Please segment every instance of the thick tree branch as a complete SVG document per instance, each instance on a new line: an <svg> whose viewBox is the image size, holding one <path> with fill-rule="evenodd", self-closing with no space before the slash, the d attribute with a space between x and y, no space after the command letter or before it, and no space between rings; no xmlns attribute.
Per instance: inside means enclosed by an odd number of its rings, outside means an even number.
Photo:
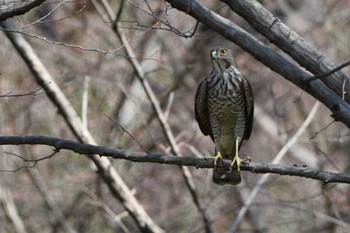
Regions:
<svg viewBox="0 0 350 233"><path fill-rule="evenodd" d="M79 154L84 154L90 156L96 154L100 155L102 157L109 157L115 159L123 159L135 162L144 162L186 166L192 166L198 168L213 168L213 160L208 160L200 158L184 157L178 157L155 153L150 153L134 152L118 149L114 149L71 141L52 137L36 136L0 136L0 145L45 145L54 147L58 151L63 150L63 149L72 151ZM248 164L241 164L241 170L249 171L255 173L272 173L282 175L296 176L314 179L322 181L326 183L350 183L350 174L342 173L337 173L322 171L305 167L306 166L288 166L276 164L260 164L252 162ZM223 163L219 165L229 169L231 161L227 160L223 160Z"/></svg>
<svg viewBox="0 0 350 233"><path fill-rule="evenodd" d="M270 12L266 9L256 0L220 0L226 3L231 9L242 17L256 30L267 38L295 60L302 66L317 76L322 76L336 67L327 56L324 55L306 41L297 33L282 22ZM333 73L323 77L321 80L328 87L340 96L342 96L344 91L350 94L350 82L346 83L344 89L343 86L344 80L348 80L348 77L340 71L339 72ZM349 104L350 100L350 95L346 95L345 99Z"/></svg>
<svg viewBox="0 0 350 233"><path fill-rule="evenodd" d="M34 0L30 2L22 5L18 7L13 8L6 10L0 8L0 22L12 17L24 14L34 8L41 5L45 0Z"/></svg>
<svg viewBox="0 0 350 233"><path fill-rule="evenodd" d="M229 20L213 12L199 3L195 0L181 1L183 0L167 0L172 6L192 16L192 17L206 25L226 38L244 49L258 60L275 72L280 74L288 80L307 92L324 104L331 110L335 119L344 123L348 127L350 128L350 105L344 101L341 96L337 95L334 91L330 90L325 84L318 80L307 84L306 81L311 76L305 72L285 57L273 50L250 34L239 27Z"/></svg>

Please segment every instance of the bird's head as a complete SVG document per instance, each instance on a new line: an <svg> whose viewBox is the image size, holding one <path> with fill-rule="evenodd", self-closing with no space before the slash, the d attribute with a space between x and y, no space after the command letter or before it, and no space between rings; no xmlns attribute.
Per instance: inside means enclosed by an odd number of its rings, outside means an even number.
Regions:
<svg viewBox="0 0 350 233"><path fill-rule="evenodd" d="M217 49L211 50L210 54L212 63L216 71L221 73L226 71L232 64L233 66L233 57L232 52L230 49L224 48L219 48Z"/></svg>

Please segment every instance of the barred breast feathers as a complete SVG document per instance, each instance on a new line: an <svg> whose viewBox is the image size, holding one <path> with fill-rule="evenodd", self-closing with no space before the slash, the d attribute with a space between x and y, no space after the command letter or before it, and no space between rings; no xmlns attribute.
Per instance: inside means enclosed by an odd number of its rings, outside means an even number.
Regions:
<svg viewBox="0 0 350 233"><path fill-rule="evenodd" d="M241 93L242 89L243 76L242 75L236 67L232 66L231 67L223 72L218 73L215 69L213 69L208 78L208 87L209 93L210 93L220 98L225 98L236 97Z"/></svg>

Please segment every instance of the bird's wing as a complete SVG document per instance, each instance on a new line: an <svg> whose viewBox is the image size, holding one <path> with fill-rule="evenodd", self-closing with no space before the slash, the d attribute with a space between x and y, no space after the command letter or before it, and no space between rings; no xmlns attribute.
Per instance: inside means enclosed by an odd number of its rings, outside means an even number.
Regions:
<svg viewBox="0 0 350 233"><path fill-rule="evenodd" d="M248 80L244 77L243 80L243 85L245 96L246 115L246 119L244 136L243 138L247 140L250 138L253 126L254 112L254 99L253 95L252 88Z"/></svg>
<svg viewBox="0 0 350 233"><path fill-rule="evenodd" d="M209 112L207 100L207 82L208 81L204 80L198 86L195 98L195 118L198 123L201 130L204 135L209 135L213 140L213 136L210 124Z"/></svg>

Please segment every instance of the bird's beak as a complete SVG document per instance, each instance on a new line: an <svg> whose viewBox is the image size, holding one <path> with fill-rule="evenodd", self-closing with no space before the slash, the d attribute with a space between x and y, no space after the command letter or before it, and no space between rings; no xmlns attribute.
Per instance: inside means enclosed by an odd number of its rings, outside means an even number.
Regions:
<svg viewBox="0 0 350 233"><path fill-rule="evenodd" d="M212 52L211 50L211 58L213 59L217 59L218 58L217 53L214 49Z"/></svg>

